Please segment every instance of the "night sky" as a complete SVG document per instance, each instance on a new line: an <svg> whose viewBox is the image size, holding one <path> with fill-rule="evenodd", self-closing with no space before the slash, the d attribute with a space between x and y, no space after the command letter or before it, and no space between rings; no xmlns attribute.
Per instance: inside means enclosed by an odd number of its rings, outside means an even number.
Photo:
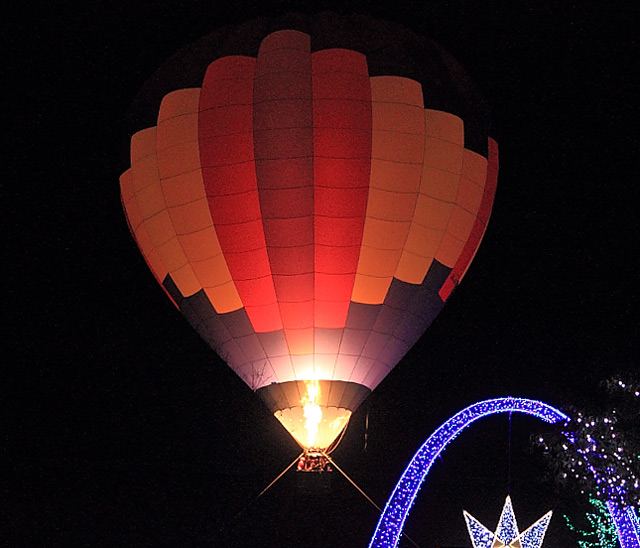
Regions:
<svg viewBox="0 0 640 548"><path fill-rule="evenodd" d="M539 399L558 407L594 404L603 396L599 382L615 373L637 371L637 158L637 41L633 27L639 12L612 11L606 2L443 2L250 2L162 2L27 3L9 8L5 17L3 87L8 87L9 124L4 126L3 202L6 340L3 363L2 468L9 478L2 482L0 544L9 547L366 547L373 533L379 513L338 473L323 476L288 473L259 499L257 495L300 453L296 444L251 391L190 328L155 281L131 237L120 205L118 176L128 167L128 111L137 91L162 63L181 47L223 25L293 11L363 13L400 23L437 41L463 65L491 104L494 136L501 148L498 189L487 233L466 276L430 329L353 416L344 440L332 457L382 507L413 453L436 427L462 408L484 398L511 395ZM578 498L556 488L529 437L547 428L533 417L512 416L510 447L507 415L484 419L463 433L445 452L422 488L404 531L422 548L471 546L462 517L462 507L492 529L509 490L522 530L553 507L556 511L544 545L548 548L575 546L559 514L580 514ZM365 450L365 420L368 415L368 442Z"/></svg>

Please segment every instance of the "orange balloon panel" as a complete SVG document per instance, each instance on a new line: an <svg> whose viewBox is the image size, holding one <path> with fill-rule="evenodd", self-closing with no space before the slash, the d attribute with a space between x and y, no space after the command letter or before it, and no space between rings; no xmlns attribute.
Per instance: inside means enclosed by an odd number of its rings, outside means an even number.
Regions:
<svg viewBox="0 0 640 548"><path fill-rule="evenodd" d="M340 432L354 409L397 363L435 317L465 272L484 234L495 191L497 147L489 140L489 155L470 147L462 117L430 106L434 94L414 78L371 73L366 55L344 48L314 50L309 34L287 29L264 37L256 56L228 56L211 62L200 86L170 92L161 102L156 126L134 134L131 145L131 168L121 176L122 201L133 233L148 264L187 319L253 390L257 390L302 446L326 448Z"/></svg>

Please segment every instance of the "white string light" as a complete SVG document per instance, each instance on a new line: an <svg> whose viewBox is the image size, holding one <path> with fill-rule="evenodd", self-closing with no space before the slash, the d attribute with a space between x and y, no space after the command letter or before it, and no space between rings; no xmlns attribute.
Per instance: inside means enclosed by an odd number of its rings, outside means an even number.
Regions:
<svg viewBox="0 0 640 548"><path fill-rule="evenodd" d="M463 513L474 548L492 548L498 546L502 546L510 548L541 548L553 511L548 512L522 533L519 532L518 526L510 497L507 496L496 530L493 534L475 518L465 511Z"/></svg>

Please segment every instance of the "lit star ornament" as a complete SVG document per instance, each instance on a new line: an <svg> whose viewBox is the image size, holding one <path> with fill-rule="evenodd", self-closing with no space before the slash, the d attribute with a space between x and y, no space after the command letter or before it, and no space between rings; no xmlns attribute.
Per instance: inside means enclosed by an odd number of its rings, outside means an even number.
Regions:
<svg viewBox="0 0 640 548"><path fill-rule="evenodd" d="M548 512L522 533L519 532L510 497L507 497L496 529L493 533L467 512L463 511L467 526L474 548L540 548L552 515L552 511Z"/></svg>

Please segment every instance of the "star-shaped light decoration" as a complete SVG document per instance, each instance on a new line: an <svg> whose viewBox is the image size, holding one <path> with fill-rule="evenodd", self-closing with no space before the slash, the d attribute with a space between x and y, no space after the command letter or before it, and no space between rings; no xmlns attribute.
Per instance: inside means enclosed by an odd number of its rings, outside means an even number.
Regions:
<svg viewBox="0 0 640 548"><path fill-rule="evenodd" d="M540 548L552 515L552 511L548 512L522 533L519 532L510 497L507 497L496 529L493 533L467 512L463 511L468 530L473 544L473 548Z"/></svg>

